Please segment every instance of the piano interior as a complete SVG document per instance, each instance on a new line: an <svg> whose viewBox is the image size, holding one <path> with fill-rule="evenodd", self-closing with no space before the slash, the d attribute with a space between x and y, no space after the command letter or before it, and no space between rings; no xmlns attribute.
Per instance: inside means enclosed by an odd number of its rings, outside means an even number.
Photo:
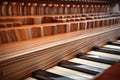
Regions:
<svg viewBox="0 0 120 80"><path fill-rule="evenodd" d="M2 0L0 3L0 80L120 80L120 0Z"/></svg>

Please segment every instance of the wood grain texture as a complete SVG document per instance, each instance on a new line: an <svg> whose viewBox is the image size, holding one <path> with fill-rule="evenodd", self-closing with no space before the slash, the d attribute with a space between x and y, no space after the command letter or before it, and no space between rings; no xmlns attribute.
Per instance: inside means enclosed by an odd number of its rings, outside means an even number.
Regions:
<svg viewBox="0 0 120 80"><path fill-rule="evenodd" d="M14 30L9 30L11 31L7 31L8 35L8 39L10 40L7 41L13 42L17 41L17 37Z"/></svg>
<svg viewBox="0 0 120 80"><path fill-rule="evenodd" d="M119 80L120 78L119 74L120 76L120 61L118 62L117 63L113 65L100 75L98 76L96 76L98 77L93 80Z"/></svg>
<svg viewBox="0 0 120 80"><path fill-rule="evenodd" d="M0 31L0 35L2 42L3 43L7 43L8 42L7 39L7 32L6 31L2 31L1 33Z"/></svg>
<svg viewBox="0 0 120 80"><path fill-rule="evenodd" d="M78 24L77 23L73 23L72 25L71 23L71 31L70 29L71 33L73 31L77 31L78 29Z"/></svg>
<svg viewBox="0 0 120 80"><path fill-rule="evenodd" d="M45 26L44 28L43 26L44 36L48 36L56 34L55 33L55 26Z"/></svg>
<svg viewBox="0 0 120 80"><path fill-rule="evenodd" d="M41 28L37 27L33 28L32 27L31 35L32 33L32 38L36 38L41 37Z"/></svg>
<svg viewBox="0 0 120 80"><path fill-rule="evenodd" d="M3 80L16 80L23 79L24 76L31 73L32 72L39 69L43 69L44 70L54 66L60 61L63 60L67 60L74 57L74 56L80 52L85 52L90 51L92 47L98 45L102 45L106 43L106 42L110 40L113 41L119 37L120 35L120 34L117 34L120 32L120 28L118 27L106 27L102 28L94 29L94 32L92 29L87 31L72 32L70 33L61 34L54 36L43 38L27 41L23 42L25 41L20 42L12 43L1 45L0 46L0 52L1 50L0 57L0 67L3 74L2 79ZM110 35L112 36L109 36ZM15 77L16 76L18 77Z"/></svg>
<svg viewBox="0 0 120 80"><path fill-rule="evenodd" d="M66 26L68 25L58 25L57 28L57 34L64 33L66 33L66 29L67 27Z"/></svg>
<svg viewBox="0 0 120 80"><path fill-rule="evenodd" d="M87 15L92 15L90 14L94 15L99 14L100 16L104 16L108 14L102 13L87 13L81 14L83 13L79 14L62 14L48 15L38 15L30 16L32 15L19 16L0 16L0 19L10 19L19 18L17 19L22 18L35 18L48 17L57 17L64 16L65 17L70 16L74 16ZM118 15L116 14L111 14L111 16Z"/></svg>
<svg viewBox="0 0 120 80"><path fill-rule="evenodd" d="M29 29L17 29L19 30L15 30L15 33L17 37L18 42L19 41L28 40L32 38L30 33Z"/></svg>
<svg viewBox="0 0 120 80"><path fill-rule="evenodd" d="M6 23L5 26L10 26L7 28L8 27L4 28L1 28L0 31L1 33L6 32L6 33L7 38L6 39L4 35L6 34L2 34L1 35L1 43L5 43L16 42L16 40L13 40L12 37L9 37L9 32L13 30L15 33L14 35L18 36L17 37L17 41L22 41L31 39L36 38L38 38L42 36L42 37L46 36L50 36L55 34L66 33L79 30L84 30L88 29L101 27L105 26L109 26L108 27L114 24L109 25L111 24L107 23L112 20L117 20L116 23L116 24L120 23L118 21L120 18L120 17L110 17L112 18L107 18L87 20L78 21L74 21L74 19L77 19L75 18L64 18L66 19L70 19L70 21L71 22L66 22L62 23L64 22L50 23L39 24L35 24L33 23L37 20L36 19L30 18L24 18L23 20L23 24L34 24L32 25L28 25L17 27L18 26L14 27L13 28L13 24L16 23L20 23L21 26L21 24L20 20L22 19L15 19L19 21L15 21L15 23L13 19L12 18L13 22L5 22ZM0 22L2 23L0 24L4 24L4 22ZM74 17L76 16L72 16L70 17ZM41 30L37 30L37 28L39 29ZM73 19L73 20L72 22L71 19ZM90 17L89 17L90 19L92 18ZM11 23L10 24L10 25L7 24ZM49 16L48 18L50 18ZM35 29L36 27L36 31Z"/></svg>

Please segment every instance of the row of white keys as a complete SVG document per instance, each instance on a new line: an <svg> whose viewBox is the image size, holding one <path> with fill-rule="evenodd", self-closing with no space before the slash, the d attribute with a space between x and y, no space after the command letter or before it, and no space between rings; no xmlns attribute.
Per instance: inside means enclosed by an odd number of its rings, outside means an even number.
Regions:
<svg viewBox="0 0 120 80"><path fill-rule="evenodd" d="M102 52L95 51L91 51L87 53L90 54L101 56L112 58L116 59L120 59L120 56L118 55L111 54Z"/></svg>
<svg viewBox="0 0 120 80"><path fill-rule="evenodd" d="M120 49L120 47L119 46L111 45L105 45L104 47L108 48L119 49Z"/></svg>
<svg viewBox="0 0 120 80"><path fill-rule="evenodd" d="M95 76L81 72L80 72L73 70L62 67L56 66L47 70L49 72L63 76L76 80L89 80L93 78Z"/></svg>
<svg viewBox="0 0 120 80"><path fill-rule="evenodd" d="M88 60L78 58L74 58L68 61L70 61L76 63L84 64L87 65L96 67L100 68L105 69L109 68L111 65L102 63L97 62Z"/></svg>

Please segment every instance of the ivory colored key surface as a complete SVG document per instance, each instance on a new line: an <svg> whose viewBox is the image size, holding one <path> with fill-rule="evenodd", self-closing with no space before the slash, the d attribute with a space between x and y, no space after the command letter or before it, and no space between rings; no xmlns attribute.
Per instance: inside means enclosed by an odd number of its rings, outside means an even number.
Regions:
<svg viewBox="0 0 120 80"><path fill-rule="evenodd" d="M23 80L37 80L39 79L31 78L33 77L29 77Z"/></svg>
<svg viewBox="0 0 120 80"><path fill-rule="evenodd" d="M93 54L101 56L110 57L111 58L120 59L120 56L118 55L111 54L107 53L94 51L90 51L90 52L87 53L89 54Z"/></svg>
<svg viewBox="0 0 120 80"><path fill-rule="evenodd" d="M105 45L104 47L117 49L120 49L120 47L119 46L111 45Z"/></svg>
<svg viewBox="0 0 120 80"><path fill-rule="evenodd" d="M77 80L88 80L93 78L95 76L88 74L84 73L72 70L65 68L57 66L54 67L47 70L47 71L52 73L60 75L71 78Z"/></svg>
<svg viewBox="0 0 120 80"><path fill-rule="evenodd" d="M100 63L92 61L82 59L78 58L74 58L70 60L69 61L77 63L84 64L92 66L97 67L104 69L106 69L110 67L111 65Z"/></svg>

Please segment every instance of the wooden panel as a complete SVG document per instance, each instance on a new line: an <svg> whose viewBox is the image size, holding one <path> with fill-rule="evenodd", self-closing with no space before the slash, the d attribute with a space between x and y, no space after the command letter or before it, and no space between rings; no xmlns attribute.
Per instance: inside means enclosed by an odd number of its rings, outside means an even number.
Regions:
<svg viewBox="0 0 120 80"><path fill-rule="evenodd" d="M19 41L31 39L31 35L29 29L18 29L14 31L16 32L15 33L17 37L18 42Z"/></svg>
<svg viewBox="0 0 120 80"><path fill-rule="evenodd" d="M87 29L90 29L95 27L94 24L94 22L88 22L87 25Z"/></svg>
<svg viewBox="0 0 120 80"><path fill-rule="evenodd" d="M80 23L80 30L85 30L85 23Z"/></svg>
<svg viewBox="0 0 120 80"><path fill-rule="evenodd" d="M75 16L76 15L77 16L77 15L80 16L83 15L83 16L86 16L86 15L88 16L92 14L92 15L98 14L98 13L84 13L84 14L62 14L61 15L59 14L59 15L55 14L55 15L38 15L36 16L35 14L34 16L29 16L29 15L21 16L21 15L20 16L9 16L9 17L8 16L0 16L0 19L11 19L11 18L14 19L14 18L41 18L41 17L59 17L59 16L67 17L68 16L71 17L71 16ZM101 16L102 17L104 16L103 13L99 13L100 16L97 16L100 17ZM110 15L112 17L112 16L116 16L120 14L116 14L116 15L115 14L112 14ZM21 14L21 7L20 7L20 14ZM23 7L24 7L24 4L23 4ZM22 8L23 10L24 8ZM22 14L24 14L24 12ZM21 6L21 4L20 5ZM26 10L26 8L25 9ZM41 8L41 7L40 8ZM26 14L26 13L25 13ZM109 15L109 14L108 14Z"/></svg>
<svg viewBox="0 0 120 80"><path fill-rule="evenodd" d="M29 29L25 29L23 30L25 35L26 40L28 40L32 39L31 28Z"/></svg>
<svg viewBox="0 0 120 80"><path fill-rule="evenodd" d="M19 62L17 61L16 63L7 65L1 69L3 69L4 76L10 76L8 77L3 78L6 79L12 79L13 76L19 76L14 78L15 79L17 79L26 74L31 73L31 72L36 70L39 69L46 69L46 65L48 69L49 67L53 66L50 64L54 64L54 62L58 62L59 61L63 58L68 56L68 55L72 53L72 54L76 54L76 50L78 54L78 52L79 52L81 48L83 48L87 46L95 41L94 37L90 42L89 39L80 40L79 42L79 40L71 43L63 44L65 45L56 46L52 48L51 48L41 51L33 53L33 55L34 55L37 57L32 56L27 58L30 58ZM27 71L24 75L23 74L24 71ZM36 56L37 54L40 56Z"/></svg>
<svg viewBox="0 0 120 80"><path fill-rule="evenodd" d="M57 25L57 31L58 35L60 33L65 33L66 31L66 25Z"/></svg>
<svg viewBox="0 0 120 80"><path fill-rule="evenodd" d="M78 24L77 23L73 23L72 25L71 23L71 31L77 31L78 29Z"/></svg>
<svg viewBox="0 0 120 80"><path fill-rule="evenodd" d="M44 32L44 36L48 36L56 34L55 33L55 26L44 26L43 29Z"/></svg>
<svg viewBox="0 0 120 80"><path fill-rule="evenodd" d="M8 38L8 42L12 42L17 41L17 37L14 30L9 30L8 32L7 30Z"/></svg>
<svg viewBox="0 0 120 80"><path fill-rule="evenodd" d="M42 20L41 18L34 18L33 21L34 21L33 24L41 24Z"/></svg>
<svg viewBox="0 0 120 80"><path fill-rule="evenodd" d="M8 42L7 39L7 32L5 31L1 31L0 34L0 38L1 36L2 43L7 43Z"/></svg>
<svg viewBox="0 0 120 80"><path fill-rule="evenodd" d="M107 33L103 35L99 35L99 43L101 43L97 46L105 45L103 44L109 41L115 41L116 40L118 35L117 32L119 32L119 30L116 30L116 32L114 31ZM110 36L110 34L111 34L111 35ZM116 35L115 36L115 34L116 34ZM106 36L107 36L107 37L106 38Z"/></svg>
<svg viewBox="0 0 120 80"><path fill-rule="evenodd" d="M21 22L25 25L30 25L34 23L34 19L32 18L23 18L25 19L21 19L24 21Z"/></svg>
<svg viewBox="0 0 120 80"><path fill-rule="evenodd" d="M117 17L114 17L114 18L102 19L93 20L79 21L75 21L60 23L62 22L58 23L54 23L40 24L34 24L34 23L38 23L36 22L37 20L38 22L39 23L39 21L37 17L37 19L35 18L36 19L31 18L27 18L19 19L21 18L17 19L16 18L14 19L18 21L14 21L13 19L9 19L13 21L11 22L1 22L1 24L5 24L4 23L7 25L4 25L6 28L1 28L0 31L6 31L19 29L23 30L23 32L28 29L29 30L25 33L27 33L31 35L31 31L30 29L34 27L37 27L42 26L46 28L45 30L49 29L45 27L47 26L51 26L52 29L52 26L56 26L57 25L55 32L55 34L63 33L70 32L70 30L73 31L77 31L77 28L81 30L84 30L88 28L89 29L94 28L92 27L99 27L104 26L103 23L103 21L107 20L107 21L111 19L117 19ZM49 34L44 33L44 31L43 29L42 36L45 36L48 35L46 36L51 35L54 33L48 32ZM23 24L33 24L35 25L26 25L19 27L18 26L17 28L18 24L20 25L22 24L21 21L23 21ZM28 38L26 39L20 39L23 40L27 40L32 38L28 36ZM17 25L16 27L14 27L12 26L15 24ZM93 24L95 21L95 26ZM11 42L10 40L10 38L8 42ZM78 26L78 22L80 23ZM104 24L107 25L109 24ZM10 26L8 27L5 26ZM49 31L51 31L50 29ZM11 41L13 42L15 41ZM41 19L40 20L41 22ZM88 23L90 24L87 24Z"/></svg>
<svg viewBox="0 0 120 80"><path fill-rule="evenodd" d="M99 21L95 21L95 27L100 27L100 22ZM105 23L105 25L106 25L106 24Z"/></svg>
<svg viewBox="0 0 120 80"><path fill-rule="evenodd" d="M39 27L34 27L33 29L32 27L32 31L31 34L32 32L32 37L35 38L41 37L41 28Z"/></svg>
<svg viewBox="0 0 120 80"><path fill-rule="evenodd" d="M52 23L53 22L53 18L51 17L44 17L42 21L42 23Z"/></svg>
<svg viewBox="0 0 120 80"><path fill-rule="evenodd" d="M107 31L103 31L103 29L99 29L94 30L94 34L93 31L93 30L87 32L82 35L78 35L78 33L72 32L71 34L61 34L61 36L62 37L58 36L57 37L58 38L62 38L60 39L62 40L58 39L55 41L51 41L51 40L56 39L56 37L55 37L51 36L53 37L45 38L45 40L36 40L32 42L31 41L27 43L22 42L18 42L14 44L14 43L12 44L0 45L0 50L2 50L0 54L1 59L0 64L1 64L0 67L3 72L2 80L17 80L21 79L26 75L36 70L40 69L44 69L44 70L56 65L59 61L63 60L67 60L74 57L74 56L80 52L85 52L90 51L93 46L104 44L109 40L115 40L115 38L120 37L120 34L117 34L120 32L120 28L114 30L109 30L108 31L109 27L107 28L103 28ZM70 38L66 38L67 36L71 36ZM81 34L84 32L80 33L81 31L80 30L79 34ZM72 36L73 34L74 36L74 38L72 38ZM7 51L4 51L4 49L7 49ZM76 35L78 36L75 37L75 35ZM35 51L35 49L36 49L38 50ZM110 35L112 36L107 36ZM67 41L70 40L72 41ZM45 42L47 43L42 43ZM33 49L33 52L30 51L32 51ZM48 41L50 40L50 42ZM11 55L11 59L10 57ZM20 45L21 44L23 45ZM25 53L27 54L24 54ZM23 55L20 55L21 54ZM17 55L19 56L16 56Z"/></svg>

